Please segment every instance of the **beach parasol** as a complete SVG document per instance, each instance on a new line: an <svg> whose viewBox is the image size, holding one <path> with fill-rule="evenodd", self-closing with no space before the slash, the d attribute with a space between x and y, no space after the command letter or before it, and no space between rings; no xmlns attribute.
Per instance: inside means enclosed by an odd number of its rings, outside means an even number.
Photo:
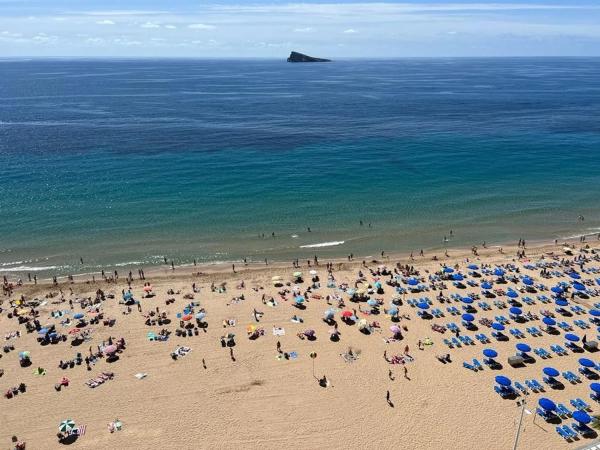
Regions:
<svg viewBox="0 0 600 450"><path fill-rule="evenodd" d="M501 331L505 330L505 326L500 323L496 322L494 322L493 324L492 322L492 327L494 330Z"/></svg>
<svg viewBox="0 0 600 450"><path fill-rule="evenodd" d="M508 377L499 375L500 376L496 376L495 379L496 383L497 383L502 386L506 386L506 387L510 386L512 382L511 381Z"/></svg>
<svg viewBox="0 0 600 450"><path fill-rule="evenodd" d="M504 276L505 272L504 270L500 268L496 268L493 273L495 274L493 275L500 277Z"/></svg>
<svg viewBox="0 0 600 450"><path fill-rule="evenodd" d="M399 311L400 310L396 307L393 307L389 309L388 312L389 315L394 316L398 315Z"/></svg>
<svg viewBox="0 0 600 450"><path fill-rule="evenodd" d="M509 298L516 298L518 297L518 293L516 291L509 289L506 294Z"/></svg>
<svg viewBox="0 0 600 450"><path fill-rule="evenodd" d="M577 342L581 339L576 335L571 333L566 333L568 334L565 334L564 338L569 341L573 342Z"/></svg>
<svg viewBox="0 0 600 450"><path fill-rule="evenodd" d="M531 351L531 347L527 344L523 343L519 343L517 344L516 345L516 349L519 351L526 353Z"/></svg>
<svg viewBox="0 0 600 450"><path fill-rule="evenodd" d="M357 324L359 330L362 330L368 328L369 325L366 319L362 318L364 319L360 319Z"/></svg>
<svg viewBox="0 0 600 450"><path fill-rule="evenodd" d="M293 275L294 278L298 278L302 277L302 272L298 271L296 272L294 272Z"/></svg>
<svg viewBox="0 0 600 450"><path fill-rule="evenodd" d="M561 294L565 291L559 286L555 286L551 288L551 291L556 294Z"/></svg>
<svg viewBox="0 0 600 450"><path fill-rule="evenodd" d="M114 345L109 345L105 347L104 346L103 353L106 354L106 355L113 354L117 351L117 346L113 344Z"/></svg>
<svg viewBox="0 0 600 450"><path fill-rule="evenodd" d="M477 270L480 268L475 264L470 264L469 266L468 264L468 269L473 270Z"/></svg>
<svg viewBox="0 0 600 450"><path fill-rule="evenodd" d="M525 277L522 280L523 284L527 286L531 286L535 283L534 282L531 278Z"/></svg>
<svg viewBox="0 0 600 450"><path fill-rule="evenodd" d="M462 296L461 301L466 304L471 304L473 303L473 299L470 297L463 297Z"/></svg>
<svg viewBox="0 0 600 450"><path fill-rule="evenodd" d="M483 350L483 355L489 358L494 358L498 356L498 355L497 351L493 349L488 348Z"/></svg>
<svg viewBox="0 0 600 450"><path fill-rule="evenodd" d="M467 322L472 322L476 319L475 318L472 314L470 314L467 313L462 315L462 319Z"/></svg>
<svg viewBox="0 0 600 450"><path fill-rule="evenodd" d="M309 274L315 276L313 275L317 275L317 271L313 269L314 270L310 270L309 273Z"/></svg>
<svg viewBox="0 0 600 450"><path fill-rule="evenodd" d="M573 283L573 288L578 291L585 291L586 289L586 288L583 284L579 283Z"/></svg>
<svg viewBox="0 0 600 450"><path fill-rule="evenodd" d="M579 360L579 364L584 367L590 368L595 367L595 363L591 360L587 358L580 358Z"/></svg>
<svg viewBox="0 0 600 450"><path fill-rule="evenodd" d="M510 313L517 316L522 314L522 310L520 308L516 307L511 307L509 310Z"/></svg>
<svg viewBox="0 0 600 450"><path fill-rule="evenodd" d="M84 315L83 313L77 313L73 315L73 318L76 319L81 319L85 316Z"/></svg>
<svg viewBox="0 0 600 450"><path fill-rule="evenodd" d="M28 351L23 351L19 352L18 356L20 360L29 359L30 357L30 352Z"/></svg>
<svg viewBox="0 0 600 450"><path fill-rule="evenodd" d="M555 302L556 305L560 307L564 307L568 306L568 301L564 299L557 299Z"/></svg>
<svg viewBox="0 0 600 450"><path fill-rule="evenodd" d="M579 273L575 272L570 272L568 275L573 279L581 279L581 275L580 277Z"/></svg>
<svg viewBox="0 0 600 450"><path fill-rule="evenodd" d="M407 284L411 286L415 286L419 284L419 281L415 278L410 278L407 280Z"/></svg>
<svg viewBox="0 0 600 450"><path fill-rule="evenodd" d="M455 270L449 267L444 267L443 272L446 273L453 273L454 271Z"/></svg>
<svg viewBox="0 0 600 450"><path fill-rule="evenodd" d="M282 279L282 277L280 276L273 276L271 280L272 280L273 283L276 283L281 281Z"/></svg>
<svg viewBox="0 0 600 450"><path fill-rule="evenodd" d="M331 309L329 309L325 311L324 316L325 319L328 320L333 318L335 314L335 310Z"/></svg>
<svg viewBox="0 0 600 450"><path fill-rule="evenodd" d="M427 302L423 301L417 304L417 307L420 309L425 310L429 309L429 304Z"/></svg>
<svg viewBox="0 0 600 450"><path fill-rule="evenodd" d="M49 330L46 328L41 328L38 332L38 334L42 335L46 335L47 334Z"/></svg>
<svg viewBox="0 0 600 450"><path fill-rule="evenodd" d="M346 310L341 313L341 316L345 318L349 318L353 316L354 315L352 311Z"/></svg>
<svg viewBox="0 0 600 450"><path fill-rule="evenodd" d="M247 328L247 333L254 333L252 332L256 331L256 326L254 325L248 325Z"/></svg>
<svg viewBox="0 0 600 450"><path fill-rule="evenodd" d="M553 411L556 409L556 405L554 402L547 398L541 398L538 402L539 406L543 408L544 410L549 411Z"/></svg>
<svg viewBox="0 0 600 450"><path fill-rule="evenodd" d="M370 306L374 307L378 305L378 304L377 300L371 299L367 301L367 304Z"/></svg>
<svg viewBox="0 0 600 450"><path fill-rule="evenodd" d="M556 377L560 374L558 370L552 367L546 367L543 369L543 373L548 376L551 377Z"/></svg>
<svg viewBox="0 0 600 450"><path fill-rule="evenodd" d="M592 419L588 413L584 411L578 410L577 410L572 413L572 418L578 422L583 424L587 424L591 422L593 420Z"/></svg>
<svg viewBox="0 0 600 450"><path fill-rule="evenodd" d="M452 279L455 281L463 281L464 279L464 277L459 273L457 273L452 275Z"/></svg>
<svg viewBox="0 0 600 450"><path fill-rule="evenodd" d="M152 287L151 285L147 285L143 287L144 292L150 292L152 291Z"/></svg>
<svg viewBox="0 0 600 450"><path fill-rule="evenodd" d="M123 294L123 299L125 300L129 300L133 298L133 294L129 291Z"/></svg>
<svg viewBox="0 0 600 450"><path fill-rule="evenodd" d="M390 331L395 334L399 334L401 333L401 329L396 325L393 325L390 327Z"/></svg>
<svg viewBox="0 0 600 450"><path fill-rule="evenodd" d="M599 317L600 315L600 310L596 309L591 309L590 311L589 309L589 314L595 317Z"/></svg>
<svg viewBox="0 0 600 450"><path fill-rule="evenodd" d="M492 287L493 287L491 283L486 281L486 282L481 283L481 288L484 289L492 289Z"/></svg>
<svg viewBox="0 0 600 450"><path fill-rule="evenodd" d="M556 321L553 319L549 317L544 317L542 320L543 323L548 326L552 326L556 325Z"/></svg>
<svg viewBox="0 0 600 450"><path fill-rule="evenodd" d="M59 431L62 433L69 433L75 429L75 422L71 419L64 419L59 425Z"/></svg>
<svg viewBox="0 0 600 450"><path fill-rule="evenodd" d="M303 296L296 296L294 301L295 301L296 304L303 304L305 300Z"/></svg>
<svg viewBox="0 0 600 450"><path fill-rule="evenodd" d="M188 321L192 319L194 317L190 314L187 314L181 317L183 318L180 318L184 321Z"/></svg>
<svg viewBox="0 0 600 450"><path fill-rule="evenodd" d="M590 389L595 392L598 393L600 393L600 383L591 383L590 385Z"/></svg>
<svg viewBox="0 0 600 450"><path fill-rule="evenodd" d="M206 317L206 313L204 312L199 312L195 314L195 318L198 320L201 320L205 318Z"/></svg>

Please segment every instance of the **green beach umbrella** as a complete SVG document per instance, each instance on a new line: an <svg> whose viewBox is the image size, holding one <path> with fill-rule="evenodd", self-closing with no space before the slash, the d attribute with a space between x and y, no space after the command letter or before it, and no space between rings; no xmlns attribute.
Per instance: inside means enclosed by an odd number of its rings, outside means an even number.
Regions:
<svg viewBox="0 0 600 450"><path fill-rule="evenodd" d="M73 431L75 427L75 422L71 419L66 419L61 422L59 426L59 431L63 433L67 433Z"/></svg>
<svg viewBox="0 0 600 450"><path fill-rule="evenodd" d="M293 275L294 277L298 278L302 276L302 272L301 272L297 271L299 272L294 272Z"/></svg>

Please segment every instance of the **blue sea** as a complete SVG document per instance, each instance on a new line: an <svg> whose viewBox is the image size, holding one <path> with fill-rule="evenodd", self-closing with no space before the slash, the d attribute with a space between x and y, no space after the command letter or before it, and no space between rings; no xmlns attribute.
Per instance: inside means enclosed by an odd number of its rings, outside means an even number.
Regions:
<svg viewBox="0 0 600 450"><path fill-rule="evenodd" d="M552 58L347 60L318 64L289 64L282 60L0 60L0 273L86 273L105 267L134 267L160 264L164 256L176 263L237 261L245 257L250 261L354 255L365 257L385 252L440 251L448 235L450 247L513 242L518 239L543 240L600 232L600 59Z"/></svg>

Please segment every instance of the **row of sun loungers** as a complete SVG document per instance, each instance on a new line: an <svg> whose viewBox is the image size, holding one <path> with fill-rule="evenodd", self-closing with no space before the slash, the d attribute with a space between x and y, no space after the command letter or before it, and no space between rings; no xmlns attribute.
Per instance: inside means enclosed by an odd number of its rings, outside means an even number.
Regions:
<svg viewBox="0 0 600 450"><path fill-rule="evenodd" d="M114 373L110 372L103 372L95 378L91 379L85 383L88 387L93 388L97 387L101 385L107 381L113 379L114 375Z"/></svg>

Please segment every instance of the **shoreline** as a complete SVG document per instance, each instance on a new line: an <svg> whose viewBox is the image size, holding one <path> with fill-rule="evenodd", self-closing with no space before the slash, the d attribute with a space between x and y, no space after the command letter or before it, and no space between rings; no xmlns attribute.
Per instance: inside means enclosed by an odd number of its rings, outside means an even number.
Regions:
<svg viewBox="0 0 600 450"><path fill-rule="evenodd" d="M104 270L112 276L115 270L119 273L119 282L127 280L128 271L132 271L133 281L140 280L134 273L139 269L143 269L146 278L175 280L191 276L203 279L225 275L231 276L250 275L295 270L309 270L316 267L311 257L311 265L307 265L307 260L298 260L299 268L293 268L291 261L271 260L267 266L263 262L253 261L246 264L239 260L210 263L188 263L171 267L170 263L157 265L131 265L107 266ZM409 253L403 252L380 255L354 255L353 260L340 256L323 258L319 257L319 267L327 263L332 263L338 266L341 271L361 266L364 260L367 264L387 264L442 265L460 260L480 261L484 259L491 263L515 261L519 259L516 255L518 245L507 243L494 243L485 247L477 246L478 257L472 253L471 248L461 247L438 247L423 249L425 256L414 255L412 260ZM589 245L593 248L594 243L600 244L600 240L582 242L574 238L556 243L545 240L527 240L526 259L556 252L564 256L563 247L568 246L575 248ZM57 284L71 284L70 277L74 283L106 284L106 280L102 278L102 270L56 276ZM53 285L53 276L39 278L36 284L25 279L28 272L15 272L3 273L0 269L0 274L6 277L9 282L17 282L20 278L25 286L36 286L45 287ZM235 263L235 273L231 270ZM501 247L504 253L498 252ZM447 250L449 256L444 256Z"/></svg>

